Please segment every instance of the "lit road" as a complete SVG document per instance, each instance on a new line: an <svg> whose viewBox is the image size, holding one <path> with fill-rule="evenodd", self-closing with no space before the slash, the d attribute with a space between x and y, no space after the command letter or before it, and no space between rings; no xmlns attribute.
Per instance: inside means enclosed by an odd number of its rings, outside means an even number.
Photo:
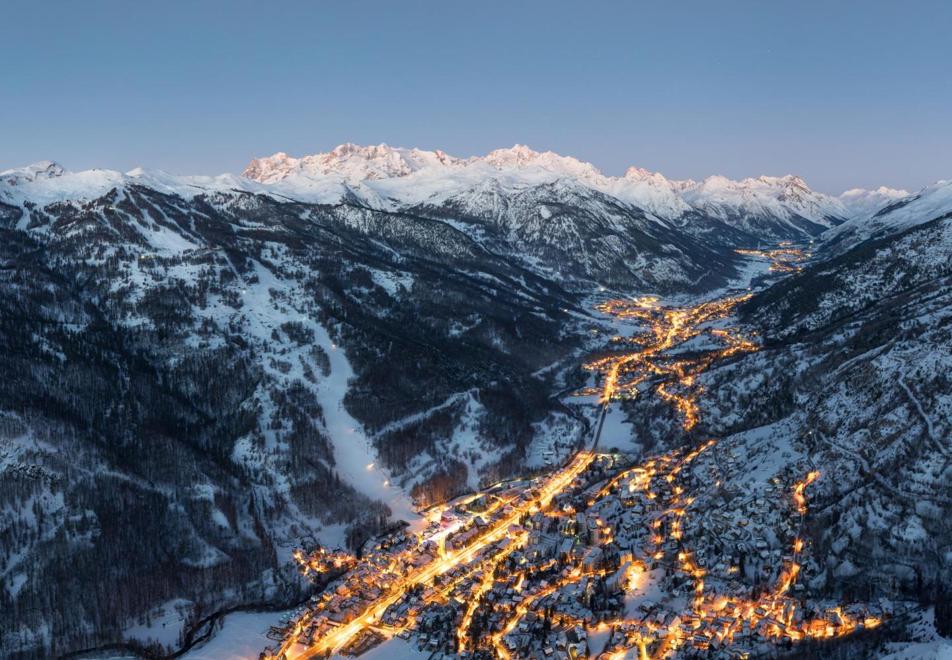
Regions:
<svg viewBox="0 0 952 660"><path fill-rule="evenodd" d="M461 550L448 552L442 557L409 574L354 620L330 631L315 643L300 651L294 651L293 647L297 644L303 623L299 622L296 628L298 633L289 637L275 655L279 657L282 653L295 660L310 658L325 652L337 652L345 646L360 632L379 618L390 607L402 598L408 590L418 585L428 585L438 576L461 564L468 564L483 550L506 536L511 526L516 524L521 517L527 513L545 509L555 495L563 491L594 460L594 454L586 451L578 453L572 461L545 481L539 488L539 495L518 503L512 507L512 512L501 517L492 524L488 531L471 544Z"/></svg>

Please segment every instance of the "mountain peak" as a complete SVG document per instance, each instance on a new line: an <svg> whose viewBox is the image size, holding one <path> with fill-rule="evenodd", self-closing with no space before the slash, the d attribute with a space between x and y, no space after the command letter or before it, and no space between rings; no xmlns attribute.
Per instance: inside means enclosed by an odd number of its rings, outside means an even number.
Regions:
<svg viewBox="0 0 952 660"><path fill-rule="evenodd" d="M339 176L349 183L355 184L362 181L406 176L426 167L450 167L460 164L460 160L441 151L430 151L418 149L395 148L385 144L363 146L345 142L328 152L296 158L280 151L271 156L252 160L243 172L242 176L264 183L274 183L296 173L311 177L326 175Z"/></svg>
<svg viewBox="0 0 952 660"><path fill-rule="evenodd" d="M635 166L630 166L626 171L623 178L638 180L649 178L660 173L654 173L646 169Z"/></svg>
<svg viewBox="0 0 952 660"><path fill-rule="evenodd" d="M735 180L719 175L710 176L697 184L686 187L684 194L686 201L695 207L715 217L724 218L758 218L773 217L786 221L798 217L814 223L819 227L830 226L830 222L842 221L848 217L848 212L840 200L812 190L803 178L797 175L788 174L783 176L764 176Z"/></svg>
<svg viewBox="0 0 952 660"><path fill-rule="evenodd" d="M777 184L807 188L808 186L806 182L800 175L788 174L779 177L773 176L761 176L757 178L757 180L768 184L775 185Z"/></svg>
<svg viewBox="0 0 952 660"><path fill-rule="evenodd" d="M299 163L299 159L292 158L286 152L277 152L271 156L253 159L243 171L242 176L264 183L273 183L288 176L296 167Z"/></svg>
<svg viewBox="0 0 952 660"><path fill-rule="evenodd" d="M910 192L902 189L896 189L885 186L880 186L874 189L853 188L844 192L839 196L842 198L847 198L864 196L873 194L893 197L898 198L909 196Z"/></svg>
<svg viewBox="0 0 952 660"><path fill-rule="evenodd" d="M523 144L516 144L509 148L501 148L493 150L483 157L475 157L474 160L480 160L494 164L517 165L523 166L531 163L537 160L542 154ZM551 152L547 152L548 154L555 155Z"/></svg>
<svg viewBox="0 0 952 660"><path fill-rule="evenodd" d="M670 180L661 173L652 171L636 166L631 166L624 172L623 179L634 182L649 182L656 185L672 186L676 188L685 183L694 183L692 182L683 182Z"/></svg>
<svg viewBox="0 0 952 660"><path fill-rule="evenodd" d="M511 168L520 169L536 167L561 175L575 177L584 180L592 180L603 176L597 168L590 163L579 160L573 157L563 156L551 151L538 152L525 145L516 144L512 147L493 150L485 156L472 158L470 162L479 162L486 163L498 169L507 169Z"/></svg>
<svg viewBox="0 0 952 660"><path fill-rule="evenodd" d="M854 188L846 191L839 196L839 201L848 209L850 217L858 217L862 218L871 216L887 206L910 195L909 191L883 186L873 189Z"/></svg>
<svg viewBox="0 0 952 660"><path fill-rule="evenodd" d="M54 161L47 160L43 160L24 167L5 170L0 172L0 179L11 185L16 185L23 182L29 182L41 179L50 179L62 176L65 172L64 168Z"/></svg>
<svg viewBox="0 0 952 660"><path fill-rule="evenodd" d="M712 190L721 188L735 190L770 189L796 188L812 192L805 180L798 175L788 174L780 176L763 175L736 180L722 175L711 175L702 180L697 186Z"/></svg>

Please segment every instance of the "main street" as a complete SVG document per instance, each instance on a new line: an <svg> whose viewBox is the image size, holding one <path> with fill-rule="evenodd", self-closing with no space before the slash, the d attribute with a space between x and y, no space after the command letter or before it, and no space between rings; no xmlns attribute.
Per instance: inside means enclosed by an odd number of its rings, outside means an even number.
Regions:
<svg viewBox="0 0 952 660"><path fill-rule="evenodd" d="M542 483L536 496L514 503L510 512L502 516L492 524L489 530L463 549L449 552L421 568L411 572L389 589L387 594L373 603L358 617L345 625L335 628L316 642L299 651L291 650L298 643L302 622L297 626L298 634L289 636L275 655L279 657L284 653L288 658L299 659L310 658L325 652L335 652L341 649L362 630L380 618L383 613L415 586L431 584L436 576L442 575L457 565L469 563L481 551L504 537L521 516L547 508L554 496L560 492L578 476L593 460L594 454L583 450L575 456L570 463Z"/></svg>

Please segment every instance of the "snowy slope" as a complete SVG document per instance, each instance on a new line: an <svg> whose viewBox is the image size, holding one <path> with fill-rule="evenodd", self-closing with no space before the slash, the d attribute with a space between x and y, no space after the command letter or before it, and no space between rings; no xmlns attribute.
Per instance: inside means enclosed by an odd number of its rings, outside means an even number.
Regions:
<svg viewBox="0 0 952 660"><path fill-rule="evenodd" d="M867 218L873 215L883 208L910 195L909 191L880 186L879 188L873 189L854 188L846 191L839 196L839 201L843 204L851 218Z"/></svg>
<svg viewBox="0 0 952 660"><path fill-rule="evenodd" d="M879 237L906 229L937 219L952 212L952 181L940 181L914 194L903 197L887 205L870 217L859 216L826 233L823 237L830 246L837 249L851 246L869 238Z"/></svg>
<svg viewBox="0 0 952 660"><path fill-rule="evenodd" d="M708 215L733 222L755 233L757 224L769 222L780 230L795 234L800 232L817 233L846 219L848 212L838 200L810 189L802 178L791 175L781 177L764 176L735 181L719 176L713 176L684 189L684 198L696 208Z"/></svg>
<svg viewBox="0 0 952 660"><path fill-rule="evenodd" d="M661 218L672 219L679 218L691 212L694 208L683 198L682 191L693 182L670 181L662 174L631 166L620 179L611 179L606 187L607 192L622 200L640 207Z"/></svg>

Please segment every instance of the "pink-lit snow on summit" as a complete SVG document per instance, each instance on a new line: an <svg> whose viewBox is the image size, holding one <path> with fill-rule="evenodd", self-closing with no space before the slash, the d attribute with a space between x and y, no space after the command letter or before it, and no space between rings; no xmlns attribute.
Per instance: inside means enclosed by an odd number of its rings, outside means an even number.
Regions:
<svg viewBox="0 0 952 660"><path fill-rule="evenodd" d="M452 156L442 151L396 148L383 144L372 146L344 144L329 152L296 158L282 152L253 160L243 172L244 177L266 184L276 184L299 193L321 191L326 201L347 191L361 190L371 202L377 197L407 203L436 202L485 185L486 181L498 181L504 190L566 180L615 197L665 219L678 219L695 210L717 217L770 214L780 218L800 217L825 226L848 217L850 213L839 199L811 190L801 177L790 175L779 177L764 176L734 181L722 176L712 176L700 181L667 179L663 174L632 166L621 178L605 175L590 163L549 151L539 152L523 145L494 150L483 156L464 158Z"/></svg>

